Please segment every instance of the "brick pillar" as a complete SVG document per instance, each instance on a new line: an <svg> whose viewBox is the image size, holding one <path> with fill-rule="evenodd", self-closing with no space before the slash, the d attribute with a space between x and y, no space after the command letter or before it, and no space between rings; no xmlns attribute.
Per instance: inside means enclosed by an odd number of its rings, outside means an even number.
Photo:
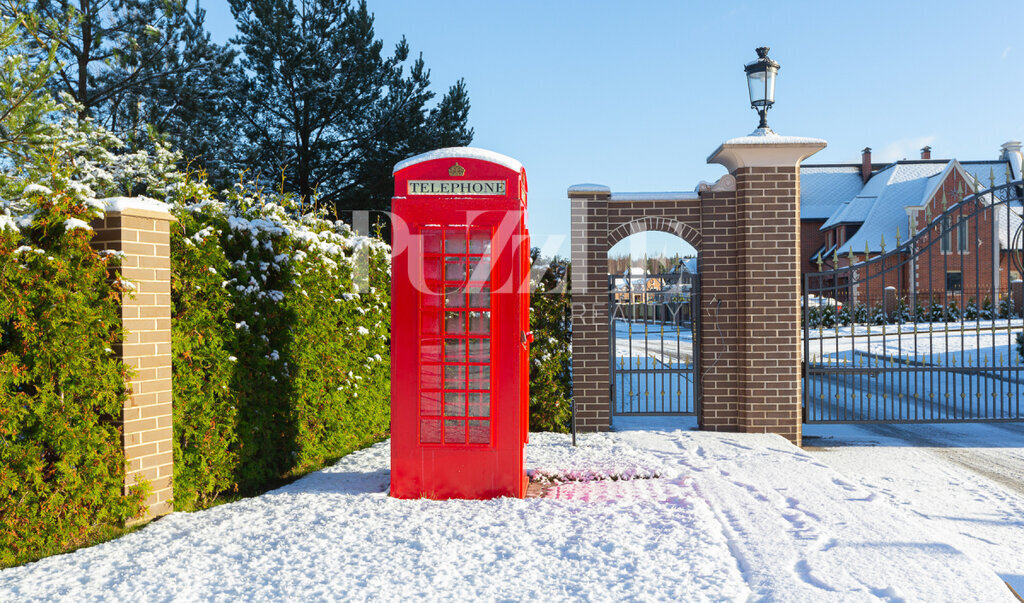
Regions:
<svg viewBox="0 0 1024 603"><path fill-rule="evenodd" d="M122 303L121 314L125 334L123 343L115 350L132 371L128 385L130 395L123 409L123 442L127 465L126 488L142 478L150 483L151 492L146 502L147 511L140 521L170 512L173 490L170 279L170 258L169 227L173 217L154 202L136 199L116 199L103 218L92 222L96 233L93 244L97 248L124 252L119 275L134 286L134 295L126 296Z"/></svg>
<svg viewBox="0 0 1024 603"><path fill-rule="evenodd" d="M710 323L707 312L717 309L719 325L735 329L735 333L709 325L702 327L701 361L705 369L701 423L704 429L779 434L800 445L802 417L801 409L800 250L799 162L826 146L824 140L779 136L759 129L758 134L727 141L708 158L709 163L722 163L738 181L733 199L702 196L703 230L702 284L715 277L712 272L722 268L734 281L733 289L719 283L717 291L702 290L703 319ZM716 351L724 351L718 364L714 366ZM709 236L708 226L716 227L716 236ZM728 246L734 245L731 261Z"/></svg>
<svg viewBox="0 0 1024 603"><path fill-rule="evenodd" d="M1024 316L1024 281L1018 280L1010 282L1010 296L1012 300L1012 311L1015 317L1020 317Z"/></svg>
<svg viewBox="0 0 1024 603"><path fill-rule="evenodd" d="M740 404L743 394L743 384L736 379L742 372L741 336L739 319L740 297L738 266L738 215L736 190L720 192L701 191L701 226L702 244L700 256L700 337L699 342L701 398L698 419L699 428L711 431L739 431Z"/></svg>
<svg viewBox="0 0 1024 603"><path fill-rule="evenodd" d="M609 188L598 185L575 185L568 190L571 206L572 308L572 341L573 399L576 409L577 431L607 431L611 425L609 380L610 352L608 269L607 254Z"/></svg>
<svg viewBox="0 0 1024 603"><path fill-rule="evenodd" d="M894 320L898 306L898 298L896 288L893 286L888 286L884 288L883 301L883 311L887 320L892 321Z"/></svg>

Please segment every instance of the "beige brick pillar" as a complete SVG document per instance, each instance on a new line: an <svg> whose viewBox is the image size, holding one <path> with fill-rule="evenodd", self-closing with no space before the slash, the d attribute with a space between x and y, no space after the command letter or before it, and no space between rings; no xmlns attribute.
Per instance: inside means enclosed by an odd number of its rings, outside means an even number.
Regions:
<svg viewBox="0 0 1024 603"><path fill-rule="evenodd" d="M576 410L577 427L578 431L607 431L611 425L609 380L610 352L609 298L607 250L608 232L608 205L611 194L609 188L599 185L575 185L568 190L571 205L572 307L572 339L573 399Z"/></svg>
<svg viewBox="0 0 1024 603"><path fill-rule="evenodd" d="M119 274L134 287L134 295L126 296L120 309L126 338L116 351L132 371L128 385L130 396L123 409L123 442L127 464L126 488L141 480L147 480L151 487L146 514L138 519L143 520L170 512L173 494L172 421L170 262L169 226L174 219L159 203L142 199L120 198L111 200L105 217L92 222L96 233L93 243L96 248L124 252Z"/></svg>
<svg viewBox="0 0 1024 603"><path fill-rule="evenodd" d="M702 280L715 278L714 271L720 267L735 276L734 288L718 286L714 292L705 287L701 293L705 321L709 310L717 310L718 320L727 327L735 327L735 333L702 326L701 361L705 367L714 362L715 350L726 350L725 363L713 366L703 382L702 428L779 434L800 445L802 418L801 408L800 255L799 163L826 146L824 140L781 136L761 129L750 136L727 140L707 160L724 165L737 181L733 200L708 198L719 209L703 208ZM711 244L709 225L718 227L717 237L730 244L718 246ZM709 306L713 299L718 309Z"/></svg>

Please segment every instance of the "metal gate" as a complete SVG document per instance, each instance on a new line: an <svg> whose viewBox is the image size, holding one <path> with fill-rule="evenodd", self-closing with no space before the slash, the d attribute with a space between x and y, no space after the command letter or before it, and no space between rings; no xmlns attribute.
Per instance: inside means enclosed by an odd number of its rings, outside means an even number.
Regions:
<svg viewBox="0 0 1024 603"><path fill-rule="evenodd" d="M1021 202L1022 181L971 192L958 191L934 211L928 205L917 218L904 221L903 234L917 233L903 242L897 229L894 249L886 251L884 239L863 249L832 250L818 257L819 268L833 268L805 275L803 303L804 382L804 422L814 423L997 421L1024 420L1024 320L1019 279L1024 272L1024 227Z"/></svg>
<svg viewBox="0 0 1024 603"><path fill-rule="evenodd" d="M688 273L629 273L609 276L611 385L611 415L697 415L700 393L698 381L699 291L699 275Z"/></svg>

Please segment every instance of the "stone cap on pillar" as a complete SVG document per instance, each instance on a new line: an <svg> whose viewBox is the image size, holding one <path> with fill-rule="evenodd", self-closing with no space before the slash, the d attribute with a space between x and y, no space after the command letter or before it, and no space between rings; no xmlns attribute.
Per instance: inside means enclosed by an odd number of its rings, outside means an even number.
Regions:
<svg viewBox="0 0 1024 603"><path fill-rule="evenodd" d="M106 214L142 217L159 220L178 221L170 212L170 205L148 197L138 196L136 197L111 197L98 200L104 205Z"/></svg>
<svg viewBox="0 0 1024 603"><path fill-rule="evenodd" d="M794 167L799 165L801 161L826 147L828 143L822 139L779 135L767 128L759 128L749 135L728 140L718 147L707 159L707 163L717 163L725 166L730 173L734 173L737 169L745 167Z"/></svg>
<svg viewBox="0 0 1024 603"><path fill-rule="evenodd" d="M610 187L604 185L589 183L571 185L568 189L568 195L570 198L575 197L603 197L608 198L612 195Z"/></svg>

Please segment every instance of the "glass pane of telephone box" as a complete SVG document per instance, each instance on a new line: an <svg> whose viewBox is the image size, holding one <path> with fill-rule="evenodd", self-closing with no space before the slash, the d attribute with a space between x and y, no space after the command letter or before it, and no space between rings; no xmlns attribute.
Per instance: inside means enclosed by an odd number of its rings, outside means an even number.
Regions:
<svg viewBox="0 0 1024 603"><path fill-rule="evenodd" d="M445 231L444 246L444 253L448 255L466 254L466 243L466 232L461 229L453 229Z"/></svg>
<svg viewBox="0 0 1024 603"><path fill-rule="evenodd" d="M491 247L491 238L489 230L477 230L475 229L470 231L469 240L469 253L482 255L490 253Z"/></svg>
<svg viewBox="0 0 1024 603"><path fill-rule="evenodd" d="M466 368L462 365L446 365L444 369L444 389L448 390L465 389L466 385Z"/></svg>
<svg viewBox="0 0 1024 603"><path fill-rule="evenodd" d="M465 259L459 259L445 258L445 282L460 284L466 282L467 266Z"/></svg>
<svg viewBox="0 0 1024 603"><path fill-rule="evenodd" d="M421 239L423 243L423 252L429 254L439 254L442 252L441 243L441 231L436 229L425 229L421 231Z"/></svg>
<svg viewBox="0 0 1024 603"><path fill-rule="evenodd" d="M441 443L442 425L442 420L438 419L422 419L420 422L420 439L421 443L429 443L437 444Z"/></svg>
<svg viewBox="0 0 1024 603"><path fill-rule="evenodd" d="M468 442L471 444L490 444L490 421L486 420L468 420Z"/></svg>
<svg viewBox="0 0 1024 603"><path fill-rule="evenodd" d="M490 338L473 338L465 340L468 352L468 362L490 362Z"/></svg>
<svg viewBox="0 0 1024 603"><path fill-rule="evenodd" d="M444 420L444 440L446 444L461 444L466 443L466 421L460 419L456 420Z"/></svg>

